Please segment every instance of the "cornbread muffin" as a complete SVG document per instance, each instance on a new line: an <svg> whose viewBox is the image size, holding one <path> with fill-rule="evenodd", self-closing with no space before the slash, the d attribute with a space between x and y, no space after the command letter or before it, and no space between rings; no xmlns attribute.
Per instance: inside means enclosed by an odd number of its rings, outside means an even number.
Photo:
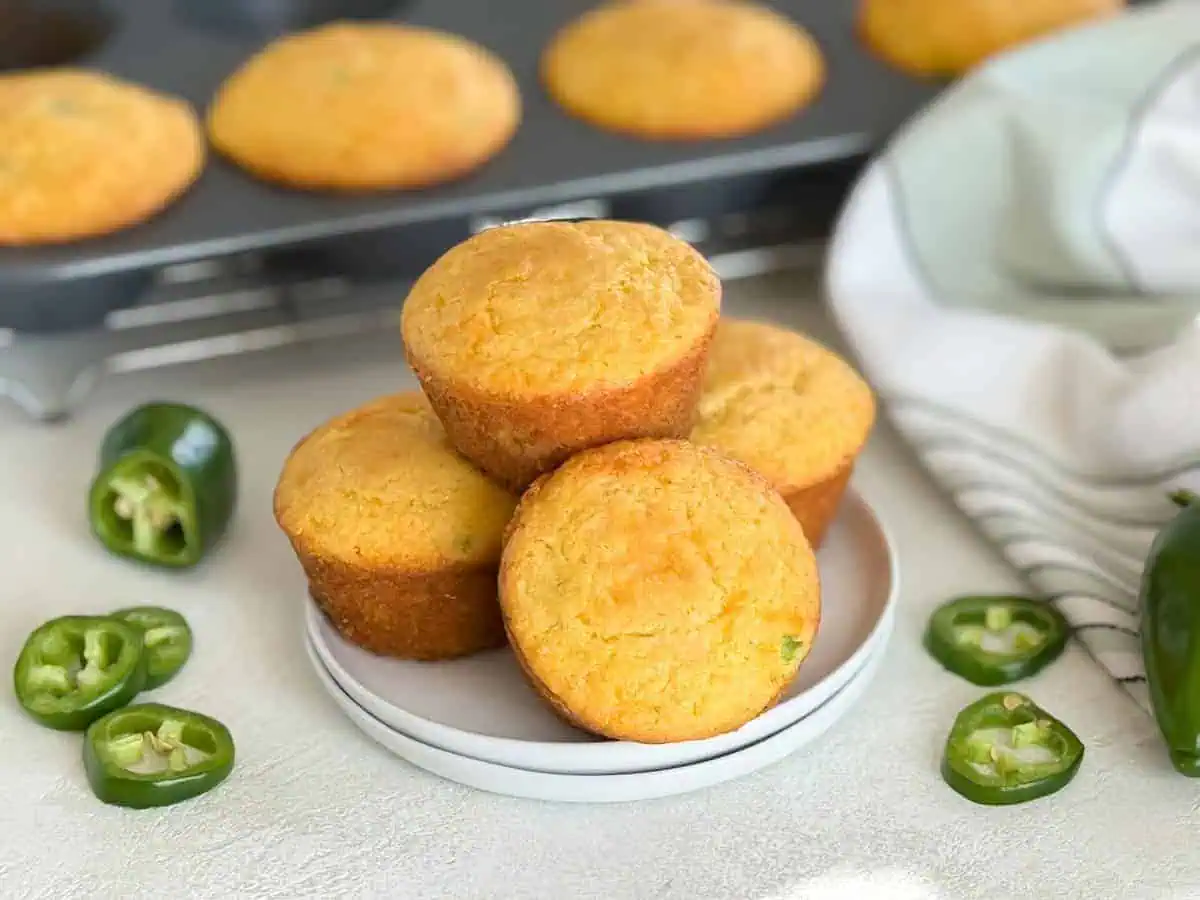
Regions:
<svg viewBox="0 0 1200 900"><path fill-rule="evenodd" d="M736 729L775 703L812 647L820 613L819 577L813 552L794 516L765 480L741 464L684 441L622 441L581 453L535 484L522 499L509 530L501 562L500 598L510 641L530 681L563 718L591 732L612 738L657 743L705 738Z"/></svg>
<svg viewBox="0 0 1200 900"><path fill-rule="evenodd" d="M521 489L578 450L620 439L636 437L685 437L690 429L710 339L718 317L721 291L718 278L698 251L654 226L610 221L532 223L489 229L448 251L416 281L403 309L402 330L408 359L457 449L512 489Z"/></svg>
<svg viewBox="0 0 1200 900"><path fill-rule="evenodd" d="M800 522L813 547L820 546L849 481L856 460L874 424L876 408L872 390L847 362L820 344L793 332L757 322L721 319L713 342L704 387L691 440L711 447L754 468L774 485Z"/></svg>
<svg viewBox="0 0 1200 900"><path fill-rule="evenodd" d="M541 69L548 92L567 112L598 127L646 139L696 139L732 137L754 132L794 114L811 100L823 85L825 68L820 49L805 30L765 6L743 0L617 0L591 10L561 31L544 52Z"/></svg>
<svg viewBox="0 0 1200 900"><path fill-rule="evenodd" d="M863 0L860 10L860 31L865 42L883 59L898 68L918 77L952 77L962 74L993 54L1057 30L1117 13L1125 7L1124 0Z"/></svg>
<svg viewBox="0 0 1200 900"><path fill-rule="evenodd" d="M507 65L488 51L460 36L395 23L336 23L278 39L248 61L221 86L208 113L208 132L215 147L241 166L263 179L305 189L359 191L418 188L459 178L480 166L507 145L520 124L521 107L518 89Z"/></svg>
<svg viewBox="0 0 1200 900"><path fill-rule="evenodd" d="M346 639L378 654L424 660L453 658L504 644L504 634L497 603L496 577L503 532L517 501L455 453L423 396L413 392L377 399L318 428L299 443L287 459L274 494L274 516L291 543L309 580L311 595Z"/></svg>
<svg viewBox="0 0 1200 900"><path fill-rule="evenodd" d="M186 102L97 72L78 69L48 69L0 76L0 245L12 246L60 243L116 232L152 217L186 191L202 171L205 154L203 136L196 114Z"/></svg>

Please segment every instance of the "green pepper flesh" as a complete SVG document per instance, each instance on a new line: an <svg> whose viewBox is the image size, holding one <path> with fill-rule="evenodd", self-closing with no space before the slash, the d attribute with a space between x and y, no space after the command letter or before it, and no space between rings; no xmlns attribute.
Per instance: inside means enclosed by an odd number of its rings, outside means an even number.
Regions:
<svg viewBox="0 0 1200 900"><path fill-rule="evenodd" d="M102 444L98 469L89 491L88 514L93 533L111 552L152 565L180 568L195 566L223 535L234 512L237 493L237 468L232 441L223 426L202 410L181 404L151 403L135 409L111 427Z"/></svg>
<svg viewBox="0 0 1200 900"><path fill-rule="evenodd" d="M193 648L193 634L185 618L176 611L159 607L144 606L121 609L108 615L113 618L134 626L142 631L147 659L147 681L145 690L152 690L165 684L175 677L189 659Z"/></svg>
<svg viewBox="0 0 1200 900"><path fill-rule="evenodd" d="M29 715L47 727L68 731L82 731L98 718L128 703L145 688L147 677L147 660L141 631L136 627L104 617L66 616L46 622L29 635L14 667L13 677L14 690L21 705Z"/></svg>
<svg viewBox="0 0 1200 900"><path fill-rule="evenodd" d="M1143 658L1153 713L1168 750L1170 761L1177 772L1188 777L1200 777L1200 499L1186 492L1178 492L1171 497L1182 509L1158 533L1147 556L1140 587L1141 626L1140 631Z"/></svg>
<svg viewBox="0 0 1200 900"><path fill-rule="evenodd" d="M926 649L943 667L976 685L987 687L1004 685L1036 674L1057 659L1065 649L1069 634L1069 626L1064 617L1049 603L1025 597L1009 595L982 595L955 598L940 606L931 617L924 638Z"/></svg>
<svg viewBox="0 0 1200 900"><path fill-rule="evenodd" d="M942 761L942 775L947 784L964 798L981 805L1008 805L1026 802L1058 792L1073 780L1082 762L1085 747L1072 730L1020 693L998 692L984 696L961 711L955 721L947 738Z"/></svg>
<svg viewBox="0 0 1200 900"><path fill-rule="evenodd" d="M103 803L137 809L167 806L191 799L212 790L228 778L235 764L235 745L230 731L217 720L199 713L147 702L119 709L96 721L87 730L83 752L85 770L93 792Z"/></svg>

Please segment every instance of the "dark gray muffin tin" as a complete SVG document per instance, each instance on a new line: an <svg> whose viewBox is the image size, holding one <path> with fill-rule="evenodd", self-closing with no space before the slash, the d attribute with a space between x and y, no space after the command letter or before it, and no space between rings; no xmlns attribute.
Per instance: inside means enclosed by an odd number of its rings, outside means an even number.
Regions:
<svg viewBox="0 0 1200 900"><path fill-rule="evenodd" d="M784 0L771 4L809 29L825 51L828 82L817 102L789 121L755 135L734 140L659 144L609 134L566 116L544 93L538 79L538 55L557 30L594 4L588 0L416 0L398 3L380 0L0 0L0 71L64 63L92 66L188 99L203 113L220 82L270 38L296 29L344 18L391 18L459 33L491 49L511 65L523 92L523 124L510 146L484 167L460 181L433 189L353 197L300 192L261 183L214 154L192 191L156 218L111 236L52 247L0 248L0 326L30 331L71 329L99 323L109 311L137 303L161 266L253 252L270 264L361 277L412 275L485 223L518 218L599 214L668 224L682 218L746 211L771 203L787 203L827 222L860 160L938 89L899 75L871 57L854 35L855 0Z"/></svg>

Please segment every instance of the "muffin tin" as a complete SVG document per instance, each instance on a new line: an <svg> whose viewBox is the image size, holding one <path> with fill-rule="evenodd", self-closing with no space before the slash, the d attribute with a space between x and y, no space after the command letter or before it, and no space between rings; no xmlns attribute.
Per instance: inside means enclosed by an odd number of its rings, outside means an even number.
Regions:
<svg viewBox="0 0 1200 900"><path fill-rule="evenodd" d="M0 326L25 331L66 330L100 323L108 312L137 303L163 266L253 252L270 267L363 278L412 276L454 243L484 226L519 218L612 216L670 224L682 219L752 211L767 205L800 209L819 228L828 222L859 161L937 90L893 72L869 56L852 31L856 3L821 0L783 0L772 5L808 28L820 42L828 63L828 83L815 104L789 121L747 138L691 143L652 143L610 134L568 117L544 94L538 79L538 57L555 31L594 4L588 0L511 0L498 4L469 0L106 0L0 0L0 71L67 63L92 66L186 98L203 111L222 80L269 39L292 30L345 18L395 19L458 33L494 50L510 64L523 91L523 124L511 145L484 167L461 181L424 191L347 197L292 191L259 182L214 154L197 186L162 215L119 234L60 246L0 249Z"/></svg>

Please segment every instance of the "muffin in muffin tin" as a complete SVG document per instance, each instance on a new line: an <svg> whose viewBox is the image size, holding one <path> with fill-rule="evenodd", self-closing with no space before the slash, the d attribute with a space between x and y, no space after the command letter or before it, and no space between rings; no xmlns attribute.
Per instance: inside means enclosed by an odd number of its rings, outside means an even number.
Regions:
<svg viewBox="0 0 1200 900"><path fill-rule="evenodd" d="M541 73L548 92L564 110L598 127L646 140L690 140L728 138L753 133L799 112L818 95L826 75L821 49L805 30L765 4L739 0L609 0L567 25L551 42L542 55Z"/></svg>
<svg viewBox="0 0 1200 900"><path fill-rule="evenodd" d="M0 74L0 247L67 243L122 231L158 215L188 191L201 174L207 153L198 116L188 102L98 71L64 68Z"/></svg>
<svg viewBox="0 0 1200 900"><path fill-rule="evenodd" d="M993 55L1039 37L1092 20L1115 15L1127 6L1124 0L946 0L861 0L859 30L865 43L881 58L896 68L914 76L951 78L963 74Z"/></svg>
<svg viewBox="0 0 1200 900"><path fill-rule="evenodd" d="M214 147L241 167L262 179L294 188L343 192L370 192L428 187L466 176L501 151L517 131L521 117L521 100L516 82L506 63L484 48L458 35L396 23L347 21L322 26L276 39L223 81L207 114L207 129Z"/></svg>

